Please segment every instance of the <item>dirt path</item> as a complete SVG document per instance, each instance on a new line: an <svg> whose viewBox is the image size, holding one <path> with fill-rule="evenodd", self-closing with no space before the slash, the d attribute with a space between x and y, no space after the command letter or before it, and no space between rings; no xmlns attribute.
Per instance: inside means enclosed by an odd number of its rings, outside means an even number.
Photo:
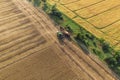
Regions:
<svg viewBox="0 0 120 80"><path fill-rule="evenodd" d="M53 24L47 15L41 10L39 10L39 11L26 1L24 0L1 0L0 3L5 5L0 5L0 10L1 8L0 15L0 66L0 80L116 80L115 76L113 76L111 71L107 68L100 62L91 58L91 55L86 55L83 51L73 44L73 42L70 42L66 40L65 41L64 45L60 44L58 40L57 41L56 33L57 29Z"/></svg>

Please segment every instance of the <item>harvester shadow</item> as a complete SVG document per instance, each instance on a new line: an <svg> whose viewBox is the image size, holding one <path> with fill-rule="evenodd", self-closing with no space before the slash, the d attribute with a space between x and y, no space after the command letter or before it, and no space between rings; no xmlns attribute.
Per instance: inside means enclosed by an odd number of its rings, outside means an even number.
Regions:
<svg viewBox="0 0 120 80"><path fill-rule="evenodd" d="M69 40L67 41L72 41L72 38L70 37L65 37L65 39Z"/></svg>
<svg viewBox="0 0 120 80"><path fill-rule="evenodd" d="M82 50L86 55L90 54L89 50L88 49L83 43L76 39L76 42Z"/></svg>
<svg viewBox="0 0 120 80"><path fill-rule="evenodd" d="M59 43L62 45L64 45L65 41L64 43L64 40L58 39Z"/></svg>

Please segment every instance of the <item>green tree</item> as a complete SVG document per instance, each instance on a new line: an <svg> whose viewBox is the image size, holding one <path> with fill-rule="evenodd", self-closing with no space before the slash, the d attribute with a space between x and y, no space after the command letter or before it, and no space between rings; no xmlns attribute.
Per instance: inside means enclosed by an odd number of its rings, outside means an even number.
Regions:
<svg viewBox="0 0 120 80"><path fill-rule="evenodd" d="M118 64L120 64L120 51L117 51L114 56L116 59Z"/></svg>
<svg viewBox="0 0 120 80"><path fill-rule="evenodd" d="M42 0L40 1L46 2L46 0Z"/></svg>
<svg viewBox="0 0 120 80"><path fill-rule="evenodd" d="M34 0L34 6L40 6L41 0Z"/></svg>
<svg viewBox="0 0 120 80"><path fill-rule="evenodd" d="M43 8L43 9L46 13L47 11L48 9L49 11L49 8L47 4L45 2Z"/></svg>
<svg viewBox="0 0 120 80"><path fill-rule="evenodd" d="M104 41L105 42L101 43L102 45L102 49L104 52L105 53L112 53L112 49L109 44L110 43L108 43Z"/></svg>
<svg viewBox="0 0 120 80"><path fill-rule="evenodd" d="M62 13L56 9L56 5L53 5L51 9L50 15L53 16L54 16L60 19L61 20L63 20Z"/></svg>
<svg viewBox="0 0 120 80"><path fill-rule="evenodd" d="M117 62L115 58L113 57L108 57L110 58L106 58L105 60L109 65L111 68L115 68L117 64Z"/></svg>

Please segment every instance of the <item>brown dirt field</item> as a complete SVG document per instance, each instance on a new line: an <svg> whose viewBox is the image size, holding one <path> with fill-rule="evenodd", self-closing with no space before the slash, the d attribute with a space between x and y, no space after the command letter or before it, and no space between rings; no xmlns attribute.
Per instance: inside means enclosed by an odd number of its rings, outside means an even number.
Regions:
<svg viewBox="0 0 120 80"><path fill-rule="evenodd" d="M57 29L54 25L52 21L43 11L33 7L31 4L24 0L0 0L0 4L4 4L5 5L0 5L1 12L0 13L0 80L116 80L115 74L103 63L100 61L94 56L85 54L78 46L74 45L74 43L67 40L64 41L64 44L60 44L56 36Z"/></svg>
<svg viewBox="0 0 120 80"><path fill-rule="evenodd" d="M57 49L57 51L51 47L54 45L52 45L49 47L36 52L33 54L24 59L21 60L21 61L14 63L15 64L10 66L10 67L3 69L0 73L2 77L0 79L3 80L3 79L6 80L22 80L20 79L25 80L74 80L78 79L76 75L73 71L69 69L69 67L65 65L61 59L59 58L57 54L53 54L59 51ZM61 51L58 52L61 53ZM52 51L51 53L49 52Z"/></svg>

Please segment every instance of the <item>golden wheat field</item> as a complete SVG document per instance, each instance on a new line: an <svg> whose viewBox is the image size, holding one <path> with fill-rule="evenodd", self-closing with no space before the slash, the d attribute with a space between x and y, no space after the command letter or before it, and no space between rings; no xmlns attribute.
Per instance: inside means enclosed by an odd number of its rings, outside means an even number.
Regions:
<svg viewBox="0 0 120 80"><path fill-rule="evenodd" d="M51 4L57 4L57 8L64 13L70 18L82 26L87 30L92 33L96 36L100 38L102 38L109 42L111 45L115 47L115 49L119 49L120 45L120 38L119 34L120 36L120 30L119 32L120 28L120 0L68 0L70 1L66 0L49 0L47 1Z"/></svg>

